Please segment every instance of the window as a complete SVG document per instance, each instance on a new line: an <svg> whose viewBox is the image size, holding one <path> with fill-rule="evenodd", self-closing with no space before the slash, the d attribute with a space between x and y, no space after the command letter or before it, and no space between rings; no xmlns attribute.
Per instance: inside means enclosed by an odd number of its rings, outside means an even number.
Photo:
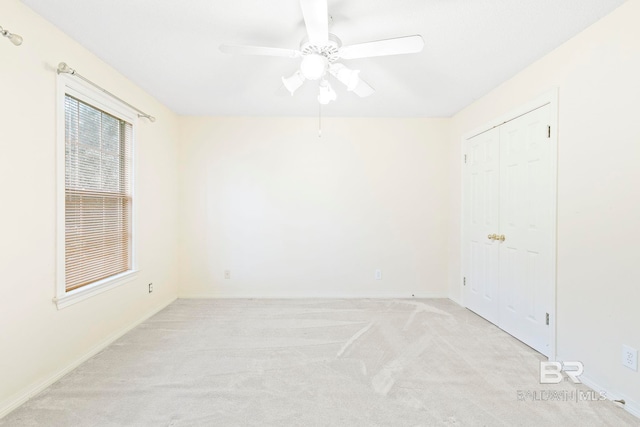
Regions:
<svg viewBox="0 0 640 427"><path fill-rule="evenodd" d="M60 308L130 280L134 270L132 171L133 119L109 107L112 100L103 98L90 89L62 76L61 102L63 122L58 124L63 128L59 132L59 165L63 155L63 176L58 173L58 216L58 266L59 270L56 302Z"/></svg>

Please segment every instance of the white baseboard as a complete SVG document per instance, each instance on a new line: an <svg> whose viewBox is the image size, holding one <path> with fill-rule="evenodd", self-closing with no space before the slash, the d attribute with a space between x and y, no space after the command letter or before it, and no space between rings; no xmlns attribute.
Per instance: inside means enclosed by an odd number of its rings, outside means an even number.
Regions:
<svg viewBox="0 0 640 427"><path fill-rule="evenodd" d="M254 294L232 293L193 294L191 293L180 294L178 298L183 299L450 299L446 292L441 293L415 293L371 294L303 294L298 295L288 294Z"/></svg>
<svg viewBox="0 0 640 427"><path fill-rule="evenodd" d="M636 417L640 418L640 403L620 394L612 392L609 390L601 386L598 382L587 376L581 374L580 380L583 384L597 392L603 392L608 400L615 401L620 400L624 400L625 404L620 406L625 410Z"/></svg>
<svg viewBox="0 0 640 427"><path fill-rule="evenodd" d="M448 298L449 299L458 305L462 307L465 307L460 299L452 297L453 296L449 295Z"/></svg>
<svg viewBox="0 0 640 427"><path fill-rule="evenodd" d="M87 352L72 362L62 369L54 373L46 379L30 386L0 404L0 420L2 418L57 381L89 359L101 351L122 336L166 307L176 300L176 297L163 303L131 324L111 335L107 338L96 345Z"/></svg>

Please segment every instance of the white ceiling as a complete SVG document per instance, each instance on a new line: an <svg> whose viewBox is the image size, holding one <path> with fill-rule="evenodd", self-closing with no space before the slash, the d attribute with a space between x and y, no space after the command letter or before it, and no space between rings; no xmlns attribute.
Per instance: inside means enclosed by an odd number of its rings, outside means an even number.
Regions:
<svg viewBox="0 0 640 427"><path fill-rule="evenodd" d="M297 49L306 33L298 0L261 1L255 0L22 0L26 4L173 110L181 115L310 116L318 114L317 89L309 81L292 98L281 84L280 76L290 76L298 67L299 60L286 58L224 55L217 48L222 43L259 45ZM446 117L451 116L620 5L625 0L328 0L329 12L333 19L332 31L345 45L406 35L422 34L426 48L419 54L341 61L351 68L361 69L361 77L378 91L364 100L335 85L339 99L322 109L326 116Z"/></svg>

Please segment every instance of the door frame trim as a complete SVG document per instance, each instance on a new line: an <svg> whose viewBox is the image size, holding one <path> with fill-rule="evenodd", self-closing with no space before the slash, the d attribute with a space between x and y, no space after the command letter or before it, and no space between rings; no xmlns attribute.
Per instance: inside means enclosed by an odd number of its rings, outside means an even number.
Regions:
<svg viewBox="0 0 640 427"><path fill-rule="evenodd" d="M549 360L555 361L557 357L557 329L556 325L557 313L557 220L558 171L559 99L559 88L554 88L534 99L463 135L460 143L463 155L466 155L466 142L472 138L506 123L546 105L550 105L550 123L551 129L550 140L552 156L551 160L552 180L551 209L553 213L552 244L551 252L553 260L551 264L553 281L550 305L549 344ZM468 262L465 249L466 235L466 217L465 213L467 192L468 190L465 178L466 170L464 162L461 169L462 194L461 213L461 239L460 243L461 269L461 278L466 276ZM460 291L462 306L467 307L465 289L463 285L463 280L460 280Z"/></svg>

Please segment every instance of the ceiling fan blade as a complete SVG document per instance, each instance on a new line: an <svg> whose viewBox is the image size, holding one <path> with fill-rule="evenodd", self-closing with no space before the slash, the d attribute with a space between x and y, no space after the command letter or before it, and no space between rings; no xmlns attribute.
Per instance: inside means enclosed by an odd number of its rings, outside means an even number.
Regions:
<svg viewBox="0 0 640 427"><path fill-rule="evenodd" d="M359 96L364 98L369 96L376 92L374 88L373 88L367 83L363 80L361 78L358 83L352 92L356 93Z"/></svg>
<svg viewBox="0 0 640 427"><path fill-rule="evenodd" d="M224 44L219 47L221 52L228 54L257 55L293 58L300 58L302 53L296 50L280 48L253 46L226 45Z"/></svg>
<svg viewBox="0 0 640 427"><path fill-rule="evenodd" d="M420 35L413 35L402 37L382 40L341 47L340 52L340 57L346 59L350 59L391 55L415 53L421 52L424 46L424 41Z"/></svg>
<svg viewBox="0 0 640 427"><path fill-rule="evenodd" d="M300 4L302 11L308 35L309 41L314 44L322 44L328 42L328 11L327 0L300 0Z"/></svg>

